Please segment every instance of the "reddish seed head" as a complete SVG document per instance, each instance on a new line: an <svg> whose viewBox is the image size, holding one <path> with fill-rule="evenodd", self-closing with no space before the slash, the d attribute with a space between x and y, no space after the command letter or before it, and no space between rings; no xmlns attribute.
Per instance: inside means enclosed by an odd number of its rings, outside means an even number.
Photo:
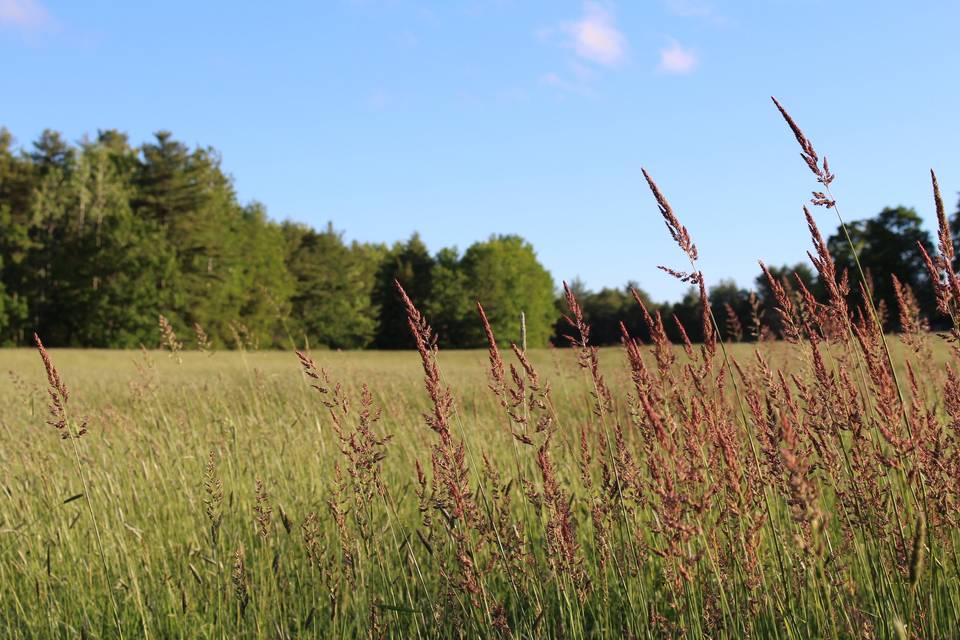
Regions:
<svg viewBox="0 0 960 640"><path fill-rule="evenodd" d="M478 300L476 304L488 345L488 350L490 366L490 372L492 380L492 388L499 396L503 392L505 381L505 367L497 345L493 331L485 312L480 302Z"/></svg>
<svg viewBox="0 0 960 640"><path fill-rule="evenodd" d="M827 159L825 156L821 167L819 163L819 158L811 142L786 110L776 98L771 96L772 100L790 128L801 148L801 156L808 167L821 183L828 187L833 181L836 176L831 173ZM820 206L832 207L835 203L831 198L821 192L814 192L813 203Z"/></svg>
<svg viewBox="0 0 960 640"><path fill-rule="evenodd" d="M642 168L642 173L645 178L658 205L660 212L671 235L674 240L687 255L692 262L696 261L698 257L698 252L696 247L693 243L687 230L680 222L673 211L669 203L649 174L645 168Z"/></svg>
<svg viewBox="0 0 960 640"><path fill-rule="evenodd" d="M69 395L68 390L60 378L57 370L55 366L52 362L39 336L35 332L33 336L35 344L37 347L45 368L48 380L49 386L59 394L63 402L67 402Z"/></svg>
<svg viewBox="0 0 960 640"><path fill-rule="evenodd" d="M938 225L938 230L939 250L942 256L952 263L954 256L954 250L952 238L944 206L935 172L931 168L930 172L935 203Z"/></svg>

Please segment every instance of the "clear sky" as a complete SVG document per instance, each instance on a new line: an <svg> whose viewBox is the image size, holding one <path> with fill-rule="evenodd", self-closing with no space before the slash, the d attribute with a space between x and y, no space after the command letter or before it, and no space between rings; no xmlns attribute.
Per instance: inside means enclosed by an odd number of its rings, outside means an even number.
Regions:
<svg viewBox="0 0 960 640"><path fill-rule="evenodd" d="M960 183L960 46L960 3L923 1L729 0L540 1L504 0L326 0L295 2L0 0L0 122L24 145L49 126L76 140L101 128L120 128L137 144L166 128L184 142L217 147L243 201L260 200L274 217L323 225L329 220L350 239L392 242L418 231L433 251L452 244L461 249L494 233L518 233L531 241L556 281L580 276L592 289L636 280L657 299L677 299L684 287L656 269L656 264L683 266L641 177L641 165L650 170L699 246L708 284L729 276L748 286L757 272L757 258L776 264L801 260L809 244L800 208L814 185L789 132L768 99L774 94L788 107L838 176L834 190L848 219L873 215L886 205L914 205L929 223L933 217L927 169L935 168L952 209ZM836 227L831 213L817 212L825 233Z"/></svg>

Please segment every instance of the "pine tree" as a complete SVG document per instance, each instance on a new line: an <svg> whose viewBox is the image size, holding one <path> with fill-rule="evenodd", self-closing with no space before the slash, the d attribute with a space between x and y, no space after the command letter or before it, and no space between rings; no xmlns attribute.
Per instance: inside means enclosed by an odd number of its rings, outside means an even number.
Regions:
<svg viewBox="0 0 960 640"><path fill-rule="evenodd" d="M363 348L371 343L375 335L377 317L372 302L372 293L377 267L382 257L383 249L355 243L348 247L330 223L322 233L300 225L286 223L283 228L288 244L287 266L296 282L291 302L298 333L313 345L323 345L333 348Z"/></svg>
<svg viewBox="0 0 960 640"><path fill-rule="evenodd" d="M406 310L397 295L394 280L399 281L413 301L418 304L426 305L431 298L433 287L433 273L435 262L419 235L414 233L406 243L397 243L384 258L377 276L377 283L373 295L373 303L379 308L377 331L374 345L379 348L388 349L413 348L413 340L406 322Z"/></svg>

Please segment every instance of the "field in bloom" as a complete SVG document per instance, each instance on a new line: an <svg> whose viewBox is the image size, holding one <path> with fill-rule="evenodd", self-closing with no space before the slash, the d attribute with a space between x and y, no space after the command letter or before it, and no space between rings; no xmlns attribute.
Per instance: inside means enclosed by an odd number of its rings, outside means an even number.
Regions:
<svg viewBox="0 0 960 640"><path fill-rule="evenodd" d="M727 345L718 334L693 240L650 175L643 171L671 236L688 260L691 270L663 269L700 289L702 344L670 344L663 319L642 309L648 342L642 344L624 328L621 349L596 349L576 297L564 286L571 347L530 351L498 341L478 304L477 321L488 337L488 351L438 352L429 322L397 284L416 352L286 353L183 351L172 327L160 317L165 352L46 351L0 351L10 382L0 386L0 488L0 636L25 637L718 638L956 638L960 611L960 287L952 239L935 176L931 176L939 227L936 256L921 248L944 334L931 333L909 288L892 279L897 309L876 305L851 239L857 274L838 271L811 213L806 211L821 298L798 282L766 276L777 305L779 339ZM840 213L830 187L835 174L778 102L818 186L811 203ZM754 316L750 335L771 335ZM894 316L899 334L881 332Z"/></svg>
<svg viewBox="0 0 960 640"><path fill-rule="evenodd" d="M896 398L875 381L871 362L852 341L726 345L735 374L726 369L719 347L635 346L595 351L588 347L520 352L426 352L427 378L417 352L309 354L267 352L169 353L52 350L48 357L67 396L62 426L50 412L50 382L38 351L4 350L0 421L7 445L0 449L0 633L5 637L117 637L182 637L479 637L654 637L668 635L695 637L948 637L960 611L957 556L957 380L948 375L949 351L938 337L917 335L932 350L923 356L888 336L906 393L906 425Z"/></svg>

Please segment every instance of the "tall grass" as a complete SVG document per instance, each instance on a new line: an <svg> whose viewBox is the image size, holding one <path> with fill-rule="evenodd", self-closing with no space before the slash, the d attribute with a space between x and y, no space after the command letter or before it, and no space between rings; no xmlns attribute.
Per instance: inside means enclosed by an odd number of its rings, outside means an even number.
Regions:
<svg viewBox="0 0 960 640"><path fill-rule="evenodd" d="M644 172L671 236L689 260L691 271L664 270L701 288L704 344L669 343L665 318L641 309L652 341L643 345L623 327L621 349L596 349L574 293L565 288L571 348L539 350L498 342L480 304L477 319L489 338L486 352L440 353L428 320L398 284L417 353L301 353L210 352L202 327L194 327L198 350L187 351L160 316L163 353L47 352L38 339L39 356L18 350L2 353L12 381L0 389L0 426L8 446L0 448L0 634L4 637L360 637L420 638L529 637L849 638L953 638L960 615L960 372L960 325L944 339L929 333L908 288L896 282L902 335L884 337L867 287L851 297L847 275L838 271L809 211L812 257L828 295L821 301L798 282L769 281L781 314L782 340L726 345L709 308L697 247L660 189ZM938 256L926 256L941 312L960 319L960 282L952 270L953 247L934 176L935 201L941 226ZM835 209L830 168L778 103L801 146L803 157L825 189L813 203ZM753 335L769 335L755 317Z"/></svg>

